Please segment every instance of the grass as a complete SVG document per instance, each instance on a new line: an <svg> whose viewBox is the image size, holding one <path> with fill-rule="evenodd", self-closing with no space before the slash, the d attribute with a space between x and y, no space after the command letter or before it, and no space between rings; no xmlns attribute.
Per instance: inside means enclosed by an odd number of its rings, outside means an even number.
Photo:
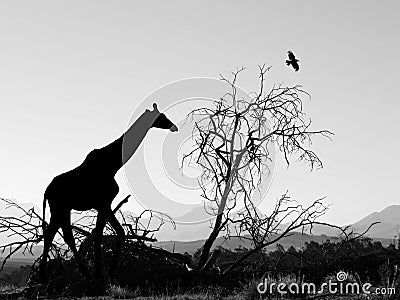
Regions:
<svg viewBox="0 0 400 300"><path fill-rule="evenodd" d="M180 294L182 295L168 296L151 296L147 297L125 298L125 299L148 300L244 300L249 299L242 295L229 296L220 298L216 298L213 296L202 294ZM380 300L388 299L390 298L377 297L376 295L368 296L325 296L316 299L333 300L353 300L357 299ZM80 300L106 300L117 299L110 296L106 296L104 297L87 297L77 298ZM272 299L281 299L279 300L288 299L294 300L299 299L305 299L303 298L292 298L294 297L288 298L285 297L281 298L277 298L273 297ZM72 298L59 298L64 300L69 300ZM256 296L256 298L249 298L252 299L263 299Z"/></svg>
<svg viewBox="0 0 400 300"><path fill-rule="evenodd" d="M134 292L132 289L126 287L122 287L117 285L110 285L108 291L110 295L111 296L115 299L132 299L137 298L139 291L137 288Z"/></svg>
<svg viewBox="0 0 400 300"><path fill-rule="evenodd" d="M162 295L156 296L141 297L131 298L123 298L125 299L147 300L215 300L219 299L224 300L242 300L244 299L241 295L233 296L218 298L212 295L202 294L188 294L183 294L171 296L166 296ZM79 299L82 300L103 300L118 299L111 296L107 296L109 297L84 297Z"/></svg>
<svg viewBox="0 0 400 300"><path fill-rule="evenodd" d="M238 295L232 296L222 297L218 295L218 292L212 291L203 291L191 293L190 292L180 293L173 295L165 295L143 296L139 296L140 290L138 289L134 290L116 285L110 285L108 291L110 296L103 298L95 297L81 298L87 300L96 299L126 299L149 300L214 300L218 299L231 300L235 300L244 299L242 295Z"/></svg>
<svg viewBox="0 0 400 300"><path fill-rule="evenodd" d="M6 293L15 291L18 288L12 284L6 283L3 282L1 286L0 284L0 293Z"/></svg>

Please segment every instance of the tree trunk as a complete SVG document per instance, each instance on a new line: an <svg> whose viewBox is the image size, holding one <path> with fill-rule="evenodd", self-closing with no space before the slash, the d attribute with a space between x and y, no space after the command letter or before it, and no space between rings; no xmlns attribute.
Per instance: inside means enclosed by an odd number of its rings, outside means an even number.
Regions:
<svg viewBox="0 0 400 300"><path fill-rule="evenodd" d="M211 249L212 246L218 236L218 235L220 231L220 227L222 222L222 218L223 214L221 212L217 217L214 226L213 230L210 235L207 239L203 246L199 262L198 263L196 269L199 270L203 269L203 268L206 264L208 260Z"/></svg>

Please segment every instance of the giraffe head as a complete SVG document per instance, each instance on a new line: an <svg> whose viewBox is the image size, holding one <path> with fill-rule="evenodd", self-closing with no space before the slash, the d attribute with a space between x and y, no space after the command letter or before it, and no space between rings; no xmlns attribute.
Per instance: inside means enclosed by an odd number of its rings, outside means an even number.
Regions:
<svg viewBox="0 0 400 300"><path fill-rule="evenodd" d="M153 111L147 110L146 109L146 113L150 113L155 115L155 119L151 127L153 128L168 129L172 132L174 132L178 131L178 129L176 125L172 123L173 122L169 120L164 113L162 113L159 111L156 103L153 103Z"/></svg>

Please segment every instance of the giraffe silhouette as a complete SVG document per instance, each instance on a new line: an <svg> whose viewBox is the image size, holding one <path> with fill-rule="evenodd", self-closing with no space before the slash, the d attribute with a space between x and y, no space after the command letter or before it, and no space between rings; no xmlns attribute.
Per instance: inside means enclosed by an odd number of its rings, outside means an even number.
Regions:
<svg viewBox="0 0 400 300"><path fill-rule="evenodd" d="M43 221L44 243L43 252L39 270L42 280L44 280L48 253L56 233L61 227L64 240L70 248L74 255L82 272L86 277L90 277L85 265L77 251L71 225L71 210L84 211L94 209L98 212L95 228L93 232L95 259L95 271L96 277L100 277L102 273L101 266L101 241L104 227L107 221L117 234L113 255L109 268L108 275L112 278L114 269L119 258L120 249L124 236L124 230L111 209L111 204L119 191L119 187L114 177L119 169L126 163L139 147L150 128L168 129L173 133L179 129L162 113L158 109L154 102L152 111L147 109L122 136L102 148L92 150L86 157L82 164L74 169L55 177L45 190L43 204ZM51 215L49 223L46 227L45 219L46 199L49 205Z"/></svg>

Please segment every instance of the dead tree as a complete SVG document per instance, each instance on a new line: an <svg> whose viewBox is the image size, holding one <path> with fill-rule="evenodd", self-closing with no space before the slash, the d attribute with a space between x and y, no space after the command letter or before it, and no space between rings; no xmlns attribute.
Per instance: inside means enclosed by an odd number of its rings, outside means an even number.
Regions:
<svg viewBox="0 0 400 300"><path fill-rule="evenodd" d="M252 202L248 201L244 210L239 213L239 219L231 221L236 225L236 236L241 239L250 240L253 248L249 250L222 272L224 275L233 270L253 254L260 252L263 254L263 249L270 245L278 243L282 239L291 235L297 232L312 234L314 226L318 225L325 226L336 229L340 238L340 242L335 252L336 254L343 244L365 236L372 226L380 222L373 223L361 233L354 233L350 226L339 226L332 224L318 221L319 218L325 214L328 208L323 202L324 198L318 199L307 206L301 205L296 200L289 198L287 191L276 203L272 211L267 215L260 214Z"/></svg>
<svg viewBox="0 0 400 300"><path fill-rule="evenodd" d="M7 242L0 246L0 254L6 254L0 268L0 272L3 269L7 261L16 253L20 251L33 255L33 247L42 240L42 219L37 212L33 208L29 209L25 209L14 201L6 198L0 198L0 203L4 205L6 209L15 208L20 214L11 216L3 215L0 216L0 234L8 240ZM59 251L59 245L55 242L53 250Z"/></svg>
<svg viewBox="0 0 400 300"><path fill-rule="evenodd" d="M229 85L230 91L219 99L214 101L214 106L210 108L203 107L193 110L188 117L195 121L193 132L194 147L188 154L184 155L182 163L195 164L201 168L202 172L199 181L206 208L215 218L212 225L212 231L203 245L197 268L198 270L205 269L210 256L210 251L214 242L221 232L229 229L228 225L232 222L232 211L241 200L247 208L251 206L251 193L257 190L262 182L269 174L268 163L271 159L271 146L275 145L283 155L288 166L292 158L308 163L311 169L322 167L322 162L315 152L309 148L313 136L317 135L328 137L333 133L327 130L311 130L311 121L307 118L303 109L303 98L310 95L298 85L290 87L279 85L273 86L268 92L265 87L265 75L271 69L264 66L259 66L259 91L253 94L247 99L238 96L237 79L239 74L244 68L232 73L233 77L230 81L221 75L221 79Z"/></svg>
<svg viewBox="0 0 400 300"><path fill-rule="evenodd" d="M5 214L0 215L0 234L7 239L6 243L0 244L0 254L6 254L0 266L0 272L11 257L20 252L24 254L34 254L34 249L43 239L42 227L43 221L41 215L34 208L26 209L13 200L4 198L0 198L0 203L6 207ZM166 222L167 216L159 212L148 210L143 211L139 216L135 216L130 213L120 211L121 206L126 203L129 195L113 209L113 214L118 214L122 224L126 229L125 239L135 240L144 244L144 242L154 242L158 240L153 236ZM89 213L83 214L79 212L74 213L73 217L74 221L72 227L75 233L75 237L76 243L80 251L87 252L91 246L92 242L92 237L95 226L96 214L94 210ZM67 258L69 255L68 251L61 239L54 239L51 248L51 255L54 257L60 257ZM107 226L105 230L105 239L116 236L111 227ZM12 215L6 215L8 208L13 208L16 212ZM169 222L175 227L173 220L169 219ZM146 217L146 222L142 222L144 217ZM158 252L158 249L153 250Z"/></svg>

